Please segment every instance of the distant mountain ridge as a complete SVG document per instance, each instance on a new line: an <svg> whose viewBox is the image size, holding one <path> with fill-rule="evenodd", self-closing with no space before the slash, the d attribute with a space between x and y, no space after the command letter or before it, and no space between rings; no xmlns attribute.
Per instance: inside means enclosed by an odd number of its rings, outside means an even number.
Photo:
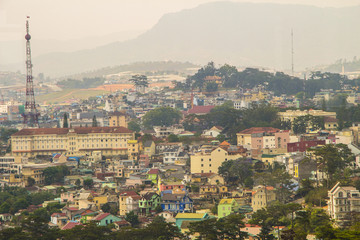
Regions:
<svg viewBox="0 0 360 240"><path fill-rule="evenodd" d="M291 28L294 32L295 70L322 64L331 63L340 58L351 58L356 55L360 55L360 31L356 30L360 23L360 6L343 8L322 8L309 6L254 3L213 2L201 5L195 8L164 15L155 26L135 39L122 42L116 42L92 49L68 53L51 53L34 58L34 71L43 72L47 75L54 76L68 75L105 67L141 61L161 61L168 60L184 62L188 61L197 64L204 64L210 61L218 63L227 63L239 66L257 66L272 67L279 70L290 69L291 65Z"/></svg>

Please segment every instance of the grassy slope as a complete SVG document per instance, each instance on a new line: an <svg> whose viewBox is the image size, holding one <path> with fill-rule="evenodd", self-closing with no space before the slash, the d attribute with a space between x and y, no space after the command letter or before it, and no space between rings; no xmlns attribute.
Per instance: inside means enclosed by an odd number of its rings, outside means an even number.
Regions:
<svg viewBox="0 0 360 240"><path fill-rule="evenodd" d="M100 90L77 89L76 89L69 89L61 91L51 93L49 94L41 95L36 97L36 101L40 104L59 103L63 103L68 101L72 99L86 99L90 97L95 96L101 95L105 93L108 93L108 91Z"/></svg>

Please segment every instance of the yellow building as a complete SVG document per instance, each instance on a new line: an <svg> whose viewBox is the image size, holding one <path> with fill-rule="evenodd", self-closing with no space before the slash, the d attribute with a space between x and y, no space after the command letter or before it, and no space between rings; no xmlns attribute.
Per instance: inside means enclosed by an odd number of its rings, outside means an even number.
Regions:
<svg viewBox="0 0 360 240"><path fill-rule="evenodd" d="M204 186L200 186L199 190L200 194L217 194L218 192L218 187L215 185L202 185Z"/></svg>
<svg viewBox="0 0 360 240"><path fill-rule="evenodd" d="M92 201L94 202L97 210L100 210L102 205L106 204L108 201L108 197L106 195L102 195L100 196L95 196Z"/></svg>
<svg viewBox="0 0 360 240"><path fill-rule="evenodd" d="M139 200L142 198L136 192L132 191L127 191L119 194L119 213L121 216L125 216L128 213L132 211L137 211L139 207Z"/></svg>
<svg viewBox="0 0 360 240"><path fill-rule="evenodd" d="M156 152L156 146L154 142L155 141L149 140L142 143L143 154L144 153L146 155L150 156L149 157L153 156Z"/></svg>
<svg viewBox="0 0 360 240"><path fill-rule="evenodd" d="M311 110L303 110L305 111L297 110L288 110L285 112L279 112L278 115L279 116L281 121L288 121L293 122L295 118L302 116L311 115L311 116L324 117L336 118L336 112L326 112L322 110L315 110L309 109Z"/></svg>
<svg viewBox="0 0 360 240"><path fill-rule="evenodd" d="M128 126L129 118L125 113L121 112L114 112L110 115L109 120L109 126L112 127L123 127L127 128Z"/></svg>
<svg viewBox="0 0 360 240"><path fill-rule="evenodd" d="M54 153L62 153L68 156L81 156L90 155L94 151L101 151L102 155L108 156L117 155L126 155L128 148L127 141L135 138L134 133L128 129L123 127L81 127L77 128L49 128L27 129L23 129L11 136L12 150L12 156L21 156L34 157L37 155L51 155Z"/></svg>
<svg viewBox="0 0 360 240"><path fill-rule="evenodd" d="M34 179L35 180L35 184L44 184L44 179L43 171L47 166L24 166L22 169L23 180L26 184L27 183L27 179L30 177Z"/></svg>
<svg viewBox="0 0 360 240"><path fill-rule="evenodd" d="M138 160L139 152L139 144L137 140L128 140L127 144L128 146L128 159L131 160Z"/></svg>
<svg viewBox="0 0 360 240"><path fill-rule="evenodd" d="M23 177L21 177L17 174L1 174L0 176L0 180L1 184L13 187L25 187L26 185L23 179Z"/></svg>
<svg viewBox="0 0 360 240"><path fill-rule="evenodd" d="M273 187L269 186L265 187L260 185L260 186L255 187L254 191L252 193L252 198L251 205L252 203L253 212L255 212L260 209L265 208L266 208L269 203L276 200L276 195L275 190Z"/></svg>
<svg viewBox="0 0 360 240"><path fill-rule="evenodd" d="M218 169L224 161L233 160L235 160L246 156L246 154L237 152L236 153L232 153L227 151L220 147L214 149L210 154L206 154L202 152L191 155L190 160L191 164L191 172L192 174L197 173L218 173Z"/></svg>

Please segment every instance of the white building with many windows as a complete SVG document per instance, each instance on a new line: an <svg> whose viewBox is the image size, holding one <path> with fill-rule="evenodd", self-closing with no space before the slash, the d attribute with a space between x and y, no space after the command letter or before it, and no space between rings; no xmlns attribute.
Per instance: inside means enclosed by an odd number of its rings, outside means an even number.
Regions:
<svg viewBox="0 0 360 240"><path fill-rule="evenodd" d="M351 219L353 213L360 213L360 192L355 187L349 186L340 186L339 181L328 193L329 200L328 203L328 211L331 218L335 220L338 225L342 227L347 226Z"/></svg>

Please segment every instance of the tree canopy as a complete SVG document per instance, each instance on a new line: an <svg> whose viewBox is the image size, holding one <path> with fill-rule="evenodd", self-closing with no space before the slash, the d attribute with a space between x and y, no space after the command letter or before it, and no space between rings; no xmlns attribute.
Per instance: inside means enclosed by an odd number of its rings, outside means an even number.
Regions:
<svg viewBox="0 0 360 240"><path fill-rule="evenodd" d="M151 128L154 126L170 126L174 124L179 123L180 118L181 120L181 115L180 111L170 107L158 107L158 108L151 110L144 115L142 119L144 127Z"/></svg>

